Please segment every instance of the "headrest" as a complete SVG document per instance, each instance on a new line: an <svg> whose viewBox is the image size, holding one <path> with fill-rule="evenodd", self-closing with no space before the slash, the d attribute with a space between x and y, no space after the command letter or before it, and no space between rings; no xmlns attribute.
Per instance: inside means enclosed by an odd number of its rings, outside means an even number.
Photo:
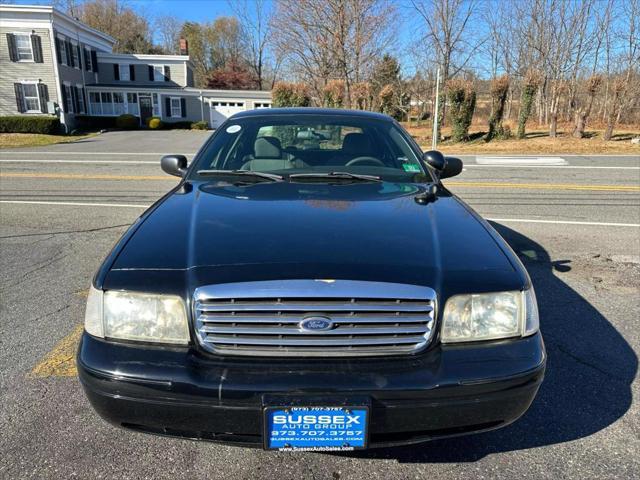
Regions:
<svg viewBox="0 0 640 480"><path fill-rule="evenodd" d="M362 156L371 154L372 150L371 145L368 138L365 134L361 133L350 133L344 136L342 147L342 151L347 154L354 155L358 155Z"/></svg>
<svg viewBox="0 0 640 480"><path fill-rule="evenodd" d="M281 144L279 139L275 137L269 136L264 136L256 139L254 145L254 154L255 158L271 158L278 159L282 157Z"/></svg>

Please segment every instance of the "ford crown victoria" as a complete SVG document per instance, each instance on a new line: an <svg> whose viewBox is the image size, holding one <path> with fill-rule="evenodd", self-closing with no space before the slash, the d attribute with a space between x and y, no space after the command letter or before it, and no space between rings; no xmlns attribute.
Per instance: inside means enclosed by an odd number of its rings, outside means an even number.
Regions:
<svg viewBox="0 0 640 480"><path fill-rule="evenodd" d="M101 416L116 425L143 432L281 450L347 450L404 444L491 430L514 422L529 408L543 379L546 360L534 290L527 272L513 251L491 226L443 185L442 180L462 172L462 161L431 151L424 153L396 121L382 114L309 108L253 110L234 115L211 136L190 164L179 154L162 158L163 171L180 177L179 184L147 210L123 236L95 274L87 301L85 328L77 356L79 376L90 403Z"/></svg>

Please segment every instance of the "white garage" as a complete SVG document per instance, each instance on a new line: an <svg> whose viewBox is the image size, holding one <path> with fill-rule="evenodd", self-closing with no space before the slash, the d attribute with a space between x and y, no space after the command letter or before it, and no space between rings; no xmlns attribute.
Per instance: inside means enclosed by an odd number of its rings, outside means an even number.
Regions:
<svg viewBox="0 0 640 480"><path fill-rule="evenodd" d="M220 101L210 101L210 124L212 128L216 128L224 122L227 118L236 113L246 110L246 102Z"/></svg>

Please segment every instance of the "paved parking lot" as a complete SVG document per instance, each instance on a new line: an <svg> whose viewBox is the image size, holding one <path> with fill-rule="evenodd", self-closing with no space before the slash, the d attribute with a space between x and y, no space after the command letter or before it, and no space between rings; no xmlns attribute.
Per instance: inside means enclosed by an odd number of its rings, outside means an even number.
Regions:
<svg viewBox="0 0 640 480"><path fill-rule="evenodd" d="M352 454L274 453L150 436L117 429L101 421L89 406L74 375L73 354L82 323L86 291L97 265L130 223L150 204L175 184L176 179L160 172L158 158L165 153L194 154L207 136L206 132L155 132L109 133L82 142L26 150L0 151L0 451L0 478L283 478L345 479L468 478L640 478L640 416L637 375L640 344L640 157L576 157L560 155L562 161L513 159L499 165L492 159L464 157L466 168L462 175L447 181L451 189L493 222L524 261L533 278L540 304L542 328L549 355L548 376L529 412L516 424L495 432L413 446Z"/></svg>

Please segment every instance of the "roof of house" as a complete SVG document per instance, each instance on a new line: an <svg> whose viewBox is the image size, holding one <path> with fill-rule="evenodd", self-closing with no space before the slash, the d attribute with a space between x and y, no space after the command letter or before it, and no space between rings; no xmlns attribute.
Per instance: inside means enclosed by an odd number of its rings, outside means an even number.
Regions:
<svg viewBox="0 0 640 480"><path fill-rule="evenodd" d="M72 23L75 27L85 31L86 32L100 37L104 40L112 44L112 45L116 43L116 39L105 33L91 27L63 12L51 6L35 5L22 5L9 4L5 5L0 5L0 12L13 12L36 13L43 13L52 15L57 18Z"/></svg>

